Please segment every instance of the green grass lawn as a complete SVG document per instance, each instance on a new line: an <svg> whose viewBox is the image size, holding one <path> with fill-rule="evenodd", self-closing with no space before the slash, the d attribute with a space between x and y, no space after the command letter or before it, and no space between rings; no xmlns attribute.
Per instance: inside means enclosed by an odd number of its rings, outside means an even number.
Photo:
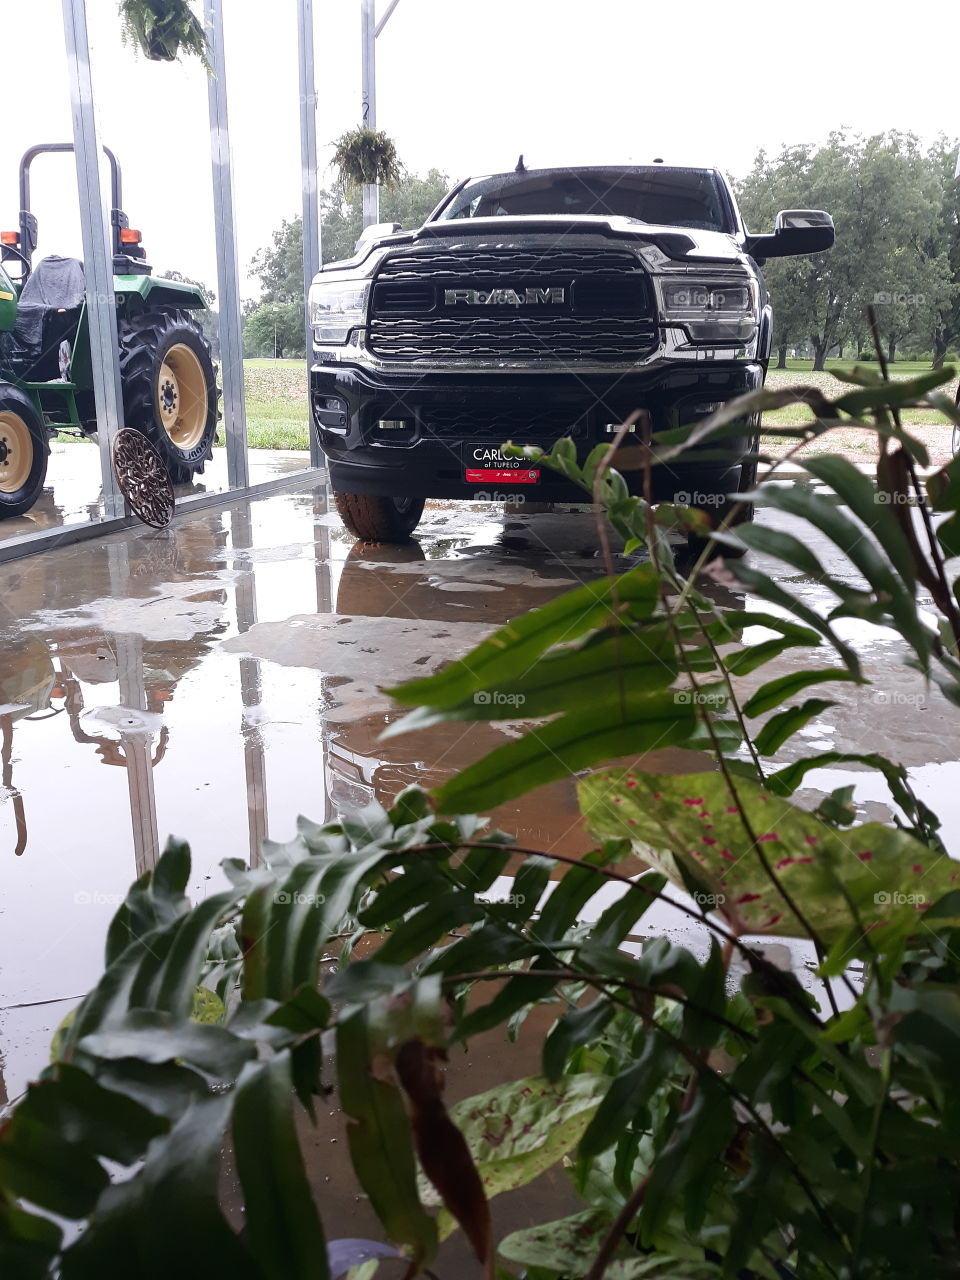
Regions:
<svg viewBox="0 0 960 1280"><path fill-rule="evenodd" d="M244 362L248 440L249 448L309 450L308 393L305 360L250 359Z"/></svg>
<svg viewBox="0 0 960 1280"><path fill-rule="evenodd" d="M309 450L309 440L307 366L305 360L247 359L244 364L249 448ZM833 368L850 369L854 362L829 360L825 371L813 373L811 360L790 360L786 371L770 370L767 386L784 387L795 385L816 385L831 398L842 391L843 385L830 375ZM802 407L789 407L764 414L764 422L770 425L793 425L810 420L810 412ZM896 362L890 369L891 376L899 378L913 377L929 369L929 362ZM904 424L913 426L934 425L937 416L931 410L904 410ZM944 389L955 392L956 380Z"/></svg>

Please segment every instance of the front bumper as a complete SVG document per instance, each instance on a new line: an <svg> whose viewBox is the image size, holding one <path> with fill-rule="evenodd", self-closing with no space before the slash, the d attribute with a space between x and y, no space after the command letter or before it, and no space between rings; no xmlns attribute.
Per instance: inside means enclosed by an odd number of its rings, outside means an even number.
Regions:
<svg viewBox="0 0 960 1280"><path fill-rule="evenodd" d="M612 440L608 425L620 423L638 407L649 410L655 432L705 417L704 405L722 403L762 385L763 367L756 361L703 362L625 372L583 375L571 372L465 374L461 373L389 374L349 365L313 365L310 377L311 416L335 491L397 497L457 498L506 497L515 492L538 501L587 502L584 491L552 471L542 469L537 485L489 484L466 482L463 445L474 442L549 445L566 434L574 439L581 462L597 443ZM658 466L653 470L654 498L707 505L717 496L738 490L742 456L749 451L754 428L745 421L743 436L723 441L727 458ZM634 493L642 490L642 472L626 472L624 477ZM385 422L404 424L402 428L380 426Z"/></svg>

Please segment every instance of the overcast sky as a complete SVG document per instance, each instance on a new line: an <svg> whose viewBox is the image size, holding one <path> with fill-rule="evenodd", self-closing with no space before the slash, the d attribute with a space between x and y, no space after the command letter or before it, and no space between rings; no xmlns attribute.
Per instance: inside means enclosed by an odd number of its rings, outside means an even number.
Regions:
<svg viewBox="0 0 960 1280"><path fill-rule="evenodd" d="M522 151L529 167L559 163L682 162L714 164L735 176L747 171L758 148L821 140L841 125L866 133L898 128L930 140L940 132L960 135L956 3L917 1L893 29L883 26L881 9L834 1L739 7L698 0L657 5L631 0L401 0L378 41L378 126L394 137L402 161L414 172L436 166L455 178L512 167ZM104 141L118 153L124 173L124 205L157 270L171 267L215 285L205 76L200 67L149 63L120 43L116 0L87 0L94 55L94 89ZM295 0L225 0L228 83L241 271L283 218L300 212L299 104ZM60 0L2 1L6 18L31 30L21 41L5 23L4 118L0 138L0 224L16 225L18 157L31 143L72 138ZM331 140L360 120L360 0L315 0L320 164L328 164ZM33 206L40 220L41 252L81 254L71 158L51 157L34 165ZM256 294L254 282L244 279L243 295Z"/></svg>

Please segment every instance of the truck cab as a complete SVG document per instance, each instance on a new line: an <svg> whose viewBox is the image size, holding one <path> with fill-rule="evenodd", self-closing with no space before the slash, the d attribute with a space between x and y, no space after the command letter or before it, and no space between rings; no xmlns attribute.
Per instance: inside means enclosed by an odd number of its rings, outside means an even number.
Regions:
<svg viewBox="0 0 960 1280"><path fill-rule="evenodd" d="M656 165L529 169L466 179L455 187L417 231L389 225L368 229L350 260L326 265L314 280L309 299L313 341L310 387L312 417L341 515L356 536L372 541L403 541L415 527L426 499L529 498L582 503L584 494L562 476L503 454L504 441L549 447L561 436L571 437L581 460L637 409L647 409L653 432L695 423L731 399L762 385L771 349L772 316L761 267L769 257L822 251L833 243L833 220L821 211L783 211L772 233L752 236L744 226L729 184L716 169ZM654 468L654 499L684 501L720 516L723 501L753 485L755 422L744 420L742 437L725 441L728 457ZM637 472L624 476L632 488L642 483Z"/></svg>

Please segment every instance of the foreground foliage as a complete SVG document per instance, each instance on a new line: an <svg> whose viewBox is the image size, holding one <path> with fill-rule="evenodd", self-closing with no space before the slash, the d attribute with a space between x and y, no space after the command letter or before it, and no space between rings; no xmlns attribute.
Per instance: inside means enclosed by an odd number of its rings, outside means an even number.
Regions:
<svg viewBox="0 0 960 1280"><path fill-rule="evenodd" d="M924 448L901 429L897 408L923 400L954 415L936 392L946 372L891 386L869 371L833 403L817 391L753 394L689 434L617 441L655 466L742 429L742 415L795 399L817 414L795 441L853 421L874 426L880 443L876 482L837 457L819 456L807 465L818 485L765 483L752 498L818 530L846 556L851 572L829 574L803 536L757 524L713 531L820 582L835 600L826 616L809 605L783 572L731 559L727 563L756 605L721 608L678 571L666 532L676 522L707 534L704 513L630 498L605 446L580 465L569 441L544 458L600 499L629 550L647 548L647 562L580 588L513 622L439 674L392 691L411 710L394 733L445 720L495 720L507 694L520 698L531 727L430 794L416 789L322 828L303 819L291 844L266 846L267 867L223 863L229 888L194 907L185 898L190 855L175 841L118 912L107 938L104 976L59 1036L53 1061L0 1131L0 1258L17 1277L100 1277L122 1266L138 1276L320 1277L331 1275L321 1213L308 1185L296 1131L331 1089L347 1117L351 1161L386 1235L418 1272L450 1232L462 1229L487 1273L532 1277L947 1277L960 1270L960 1107L953 1084L960 1045L960 886L933 813L915 794L905 769L875 753L783 756L783 747L833 703L824 693L867 682L860 660L843 636L848 618L896 631L911 665L960 704L959 597L947 560L959 550L960 462L919 483ZM581 861L520 848L467 813L573 772L595 849ZM450 1047L499 1028L514 1037L535 1005L553 1004L556 1017L542 1047L541 1073L445 1108L442 1065ZM585 1207L576 1216L493 1240L489 1201L564 1160ZM833 792L812 813L791 798L811 769L841 762L883 777L896 815L891 824L858 822L852 787ZM678 776L646 773L639 755L668 742L705 751L706 771ZM242 1233L227 1222L217 1196L227 1142L245 1206ZM759 944L768 933L807 945L810 971L785 971ZM691 922L689 945L673 943L647 921L671 905ZM812 652L809 667L764 678L762 667L793 648ZM343 963L321 981L321 957L334 947ZM651 869L634 876L622 864L637 853Z"/></svg>

